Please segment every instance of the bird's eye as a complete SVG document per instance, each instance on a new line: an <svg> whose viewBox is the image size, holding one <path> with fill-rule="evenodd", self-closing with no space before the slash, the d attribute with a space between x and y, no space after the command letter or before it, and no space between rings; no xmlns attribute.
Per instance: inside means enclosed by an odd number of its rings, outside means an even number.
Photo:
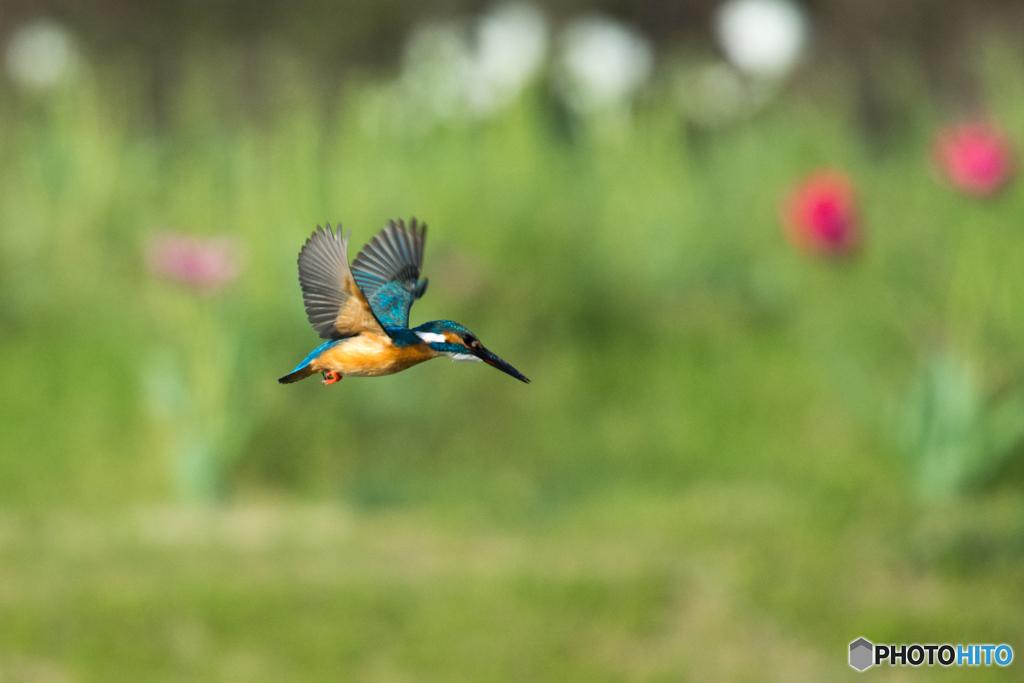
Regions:
<svg viewBox="0 0 1024 683"><path fill-rule="evenodd" d="M463 338L464 343L471 348L475 348L480 345L479 341L471 334L466 334Z"/></svg>

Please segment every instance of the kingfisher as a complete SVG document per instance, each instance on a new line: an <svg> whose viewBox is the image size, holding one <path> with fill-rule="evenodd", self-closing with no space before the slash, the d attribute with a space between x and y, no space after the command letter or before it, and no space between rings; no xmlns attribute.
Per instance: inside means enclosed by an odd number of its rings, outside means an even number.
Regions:
<svg viewBox="0 0 1024 683"><path fill-rule="evenodd" d="M279 379L279 383L292 383L317 373L322 374L324 386L334 384L346 376L374 377L396 373L433 358L445 356L456 362L484 362L528 384L530 380L508 363L484 347L472 332L458 323L448 320L431 321L410 329L408 325L410 308L426 291L428 280L420 278L427 226L412 218L408 226L401 220L389 220L384 229L367 244L350 266L346 249L352 232L342 238L340 224L334 231L329 223L322 229L319 224L298 255L299 279L307 316L313 328L325 342L311 352L293 371Z"/></svg>

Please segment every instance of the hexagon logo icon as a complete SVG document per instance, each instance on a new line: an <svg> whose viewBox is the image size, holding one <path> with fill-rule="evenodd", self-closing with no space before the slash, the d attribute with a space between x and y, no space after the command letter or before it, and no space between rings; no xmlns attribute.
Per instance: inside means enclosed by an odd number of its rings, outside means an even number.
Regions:
<svg viewBox="0 0 1024 683"><path fill-rule="evenodd" d="M850 643L849 648L849 665L859 671L863 671L872 666L873 662L873 644L862 637Z"/></svg>

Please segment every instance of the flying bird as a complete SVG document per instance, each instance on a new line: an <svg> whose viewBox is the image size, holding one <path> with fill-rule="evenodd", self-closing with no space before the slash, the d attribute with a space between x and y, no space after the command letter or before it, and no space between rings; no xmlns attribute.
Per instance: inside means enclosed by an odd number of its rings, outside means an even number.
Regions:
<svg viewBox="0 0 1024 683"><path fill-rule="evenodd" d="M360 253L350 267L347 252L350 233L342 239L340 224L335 232L328 223L325 229L318 226L301 250L298 259L299 279L307 316L313 328L325 342L315 349L290 373L279 379L279 383L293 383L316 373L322 373L324 385L334 384L346 376L372 377L396 373L433 358L445 356L455 361L484 362L526 383L531 381L512 366L484 347L473 333L458 323L448 320L431 321L410 329L408 325L410 307L425 293L428 281L420 278L427 226L411 218L408 228L403 221L391 221Z"/></svg>

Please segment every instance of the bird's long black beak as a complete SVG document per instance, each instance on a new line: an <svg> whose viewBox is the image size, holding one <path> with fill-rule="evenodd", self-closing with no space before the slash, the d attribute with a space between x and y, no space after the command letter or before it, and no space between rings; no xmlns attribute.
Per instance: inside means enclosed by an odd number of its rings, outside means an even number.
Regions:
<svg viewBox="0 0 1024 683"><path fill-rule="evenodd" d="M508 363L487 349L480 346L479 348L470 350L480 359L490 365L500 370L525 383L530 383L530 380Z"/></svg>

